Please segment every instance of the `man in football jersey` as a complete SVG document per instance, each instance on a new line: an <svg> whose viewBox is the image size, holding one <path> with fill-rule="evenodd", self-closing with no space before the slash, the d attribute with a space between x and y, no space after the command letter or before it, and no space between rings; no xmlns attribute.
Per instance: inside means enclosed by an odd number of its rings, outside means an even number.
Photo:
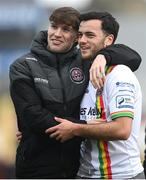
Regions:
<svg viewBox="0 0 146 180"><path fill-rule="evenodd" d="M140 85L136 77L129 68L124 65L119 65L113 66L106 67L106 80L103 89L95 89L90 81L89 83L81 103L80 120L84 120L88 124L80 124L71 122L66 119L56 117L55 120L61 123L54 127L47 129L46 132L52 138L64 142L75 137L84 137L85 139L81 145L81 150L80 167L76 177L81 178L87 178L118 179L144 179L143 169L140 158L140 152L138 146L138 137L141 121L141 114L142 98ZM81 21L79 29L79 45L83 59L91 59L97 52L106 47L111 45L115 42L119 28L119 24L111 14L104 12L90 12L81 15Z"/></svg>

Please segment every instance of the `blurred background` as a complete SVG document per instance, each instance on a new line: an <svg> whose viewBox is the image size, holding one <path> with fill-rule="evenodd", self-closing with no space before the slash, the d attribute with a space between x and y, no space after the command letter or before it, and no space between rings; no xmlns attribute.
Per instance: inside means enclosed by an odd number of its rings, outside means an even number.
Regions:
<svg viewBox="0 0 146 180"><path fill-rule="evenodd" d="M9 95L9 80L8 75L9 65L18 57L25 53L29 50L29 46L35 34L42 30L47 29L48 25L48 17L55 8L63 6L71 6L77 9L82 12L94 10L99 11L107 11L113 14L113 15L117 20L120 24L120 30L118 38L116 43L122 43L127 45L136 50L140 54L142 58L142 62L140 68L135 72L140 82L142 88L143 96L143 108L141 130L139 139L139 143L141 151L141 159L143 162L144 154L144 132L146 116L146 110L145 112L146 102L146 85L145 81L146 69L146 23L146 0L78 0L0 0L0 178L15 178L14 173L15 154L17 145L16 135L17 129L15 112Z"/></svg>

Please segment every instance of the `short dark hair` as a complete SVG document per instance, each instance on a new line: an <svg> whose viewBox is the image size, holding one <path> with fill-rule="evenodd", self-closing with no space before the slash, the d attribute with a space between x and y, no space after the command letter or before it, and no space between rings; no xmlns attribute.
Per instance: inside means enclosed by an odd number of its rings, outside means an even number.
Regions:
<svg viewBox="0 0 146 180"><path fill-rule="evenodd" d="M101 21L102 23L102 29L105 33L109 34L113 34L114 36L114 41L116 40L119 30L119 24L116 20L110 13L106 12L86 12L88 13L84 13L80 15L80 22L82 21L86 21L94 19L97 19Z"/></svg>
<svg viewBox="0 0 146 180"><path fill-rule="evenodd" d="M49 20L54 22L58 24L65 24L69 26L72 26L73 29L77 31L78 31L80 22L79 17L80 17L80 13L75 9L71 7L63 7L59 8L56 8L58 9L54 10L49 19Z"/></svg>

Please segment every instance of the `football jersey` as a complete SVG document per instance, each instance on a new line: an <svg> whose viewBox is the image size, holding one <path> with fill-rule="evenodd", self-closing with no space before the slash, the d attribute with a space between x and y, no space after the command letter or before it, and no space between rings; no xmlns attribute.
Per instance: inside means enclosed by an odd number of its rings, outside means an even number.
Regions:
<svg viewBox="0 0 146 180"><path fill-rule="evenodd" d="M78 176L82 177L91 178L101 178L105 179L120 178L130 178L135 176L143 171L140 156L140 151L138 145L138 139L140 128L141 122L141 118L142 98L141 89L138 81L136 77L132 71L128 67L124 65L116 65L111 72L106 75L106 79L105 81L104 88L99 90L95 89L90 82L87 88L81 104L80 119L83 120L88 121L92 119L97 119L103 117L100 115L105 114L105 119L107 122L114 121L118 118L123 117L128 117L132 118L132 128L130 136L127 140L120 140L106 141L91 139L86 139L82 142L81 146L81 150L80 167L78 172ZM101 100L97 99L101 98Z"/></svg>

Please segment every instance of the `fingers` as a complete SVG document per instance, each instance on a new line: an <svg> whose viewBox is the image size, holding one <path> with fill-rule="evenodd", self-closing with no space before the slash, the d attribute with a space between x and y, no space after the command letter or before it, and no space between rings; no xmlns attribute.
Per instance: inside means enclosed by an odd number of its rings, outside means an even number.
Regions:
<svg viewBox="0 0 146 180"><path fill-rule="evenodd" d="M57 130L58 126L54 126L54 127L49 128L45 130L45 133L48 134L55 132Z"/></svg>
<svg viewBox="0 0 146 180"><path fill-rule="evenodd" d="M49 137L52 138L56 139L57 141L64 142L63 138L62 137L59 133L60 132L55 132L51 134L50 133Z"/></svg>
<svg viewBox="0 0 146 180"><path fill-rule="evenodd" d="M56 139L59 135L59 134L56 130L56 132L50 134L49 137L51 138L55 138Z"/></svg>
<svg viewBox="0 0 146 180"><path fill-rule="evenodd" d="M99 54L100 55L97 55L90 69L90 80L94 87L94 88L98 88L99 89L103 87L105 80L105 70L106 60L104 56Z"/></svg>
<svg viewBox="0 0 146 180"><path fill-rule="evenodd" d="M94 87L94 88L98 89L97 88L99 89L103 87L105 81L105 77L104 73L101 72L99 68L95 68L97 69L91 69L90 74L90 80L92 84Z"/></svg>
<svg viewBox="0 0 146 180"><path fill-rule="evenodd" d="M66 140L64 139L63 138L59 131L56 131L52 130L53 132L48 136L51 138L53 138L57 140L57 141L64 142ZM48 132L48 131L47 130L47 132Z"/></svg>
<svg viewBox="0 0 146 180"><path fill-rule="evenodd" d="M58 131L56 126L51 128L46 129L45 133L50 135L48 136L51 138L53 138L60 141L61 139L61 137L59 131Z"/></svg>
<svg viewBox="0 0 146 180"><path fill-rule="evenodd" d="M60 123L64 121L65 119L60 118L58 117L53 118L58 122L60 122Z"/></svg>
<svg viewBox="0 0 146 180"><path fill-rule="evenodd" d="M56 126L49 128L45 130L45 133L49 134L55 132L53 131L57 131L59 127L59 125L56 125ZM54 119L58 122L62 123L68 121L66 119L58 118L59 117L54 117Z"/></svg>
<svg viewBox="0 0 146 180"><path fill-rule="evenodd" d="M17 139L19 142L22 138L22 134L19 130L16 134Z"/></svg>

